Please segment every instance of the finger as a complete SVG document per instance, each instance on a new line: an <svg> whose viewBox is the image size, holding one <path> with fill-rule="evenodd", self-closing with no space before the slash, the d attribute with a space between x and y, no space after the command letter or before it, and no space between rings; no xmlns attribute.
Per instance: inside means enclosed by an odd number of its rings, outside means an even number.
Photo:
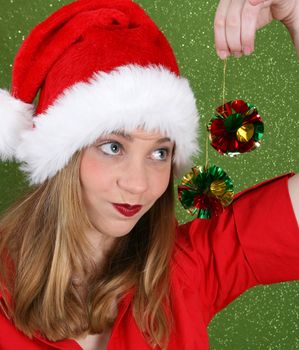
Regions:
<svg viewBox="0 0 299 350"><path fill-rule="evenodd" d="M229 54L229 49L227 43L225 29L227 12L230 4L232 0L221 0L216 11L214 23L214 27L215 47L218 55L221 59L225 59Z"/></svg>
<svg viewBox="0 0 299 350"><path fill-rule="evenodd" d="M262 7L259 13L259 14L256 26L258 30L259 29L263 27L269 23L273 20L273 17L271 12L270 7Z"/></svg>
<svg viewBox="0 0 299 350"><path fill-rule="evenodd" d="M241 37L241 41L242 51L245 55L249 55L250 54L254 51L254 47L255 35L257 28L257 23L259 15L261 9L261 5L257 6L252 6L250 3L246 1L243 8L242 14Z"/></svg>
<svg viewBox="0 0 299 350"><path fill-rule="evenodd" d="M264 0L249 0L249 3L254 6L264 2Z"/></svg>
<svg viewBox="0 0 299 350"><path fill-rule="evenodd" d="M273 1L269 0L249 0L249 3L254 6L261 4L264 4L262 5L267 6Z"/></svg>
<svg viewBox="0 0 299 350"><path fill-rule="evenodd" d="M242 51L241 38L241 15L243 10L244 4L244 0L232 0L229 8L227 13L226 26L226 36L227 44L229 48L230 52L234 53L236 56L240 56Z"/></svg>

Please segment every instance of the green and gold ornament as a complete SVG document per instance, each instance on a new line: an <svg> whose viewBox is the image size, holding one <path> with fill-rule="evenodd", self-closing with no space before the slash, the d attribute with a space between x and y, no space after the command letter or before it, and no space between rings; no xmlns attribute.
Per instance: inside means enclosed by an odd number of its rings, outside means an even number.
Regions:
<svg viewBox="0 0 299 350"><path fill-rule="evenodd" d="M234 100L219 106L216 110L218 114L212 118L207 127L211 144L220 154L225 155L234 156L251 151L259 147L264 131L264 125L260 116L255 106L240 100ZM206 161L206 166L194 166L191 171L182 178L181 183L178 187L178 197L184 208L192 215L198 212L197 217L203 219L208 219L221 213L223 209L232 203L234 194L232 181L222 168L215 165L208 166L208 155Z"/></svg>
<svg viewBox="0 0 299 350"><path fill-rule="evenodd" d="M193 216L198 211L197 218L208 219L213 215L217 215L222 212L223 208L227 206L232 202L234 193L232 180L228 176L220 167L214 165L209 167L197 166L193 167L191 171L182 178L180 187L178 185L178 197L184 208Z"/></svg>

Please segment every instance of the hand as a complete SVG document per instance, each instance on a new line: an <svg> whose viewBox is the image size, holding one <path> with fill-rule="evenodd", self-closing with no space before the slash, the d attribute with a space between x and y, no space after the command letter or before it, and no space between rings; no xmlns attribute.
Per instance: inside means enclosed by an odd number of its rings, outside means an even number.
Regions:
<svg viewBox="0 0 299 350"><path fill-rule="evenodd" d="M287 28L292 38L298 55L299 55L299 0L220 0L216 13L214 22L215 42L216 50L219 57L223 59L232 54L237 57L241 57L243 54L248 55L254 51L254 44L255 34L258 29L268 24L274 19L281 21Z"/></svg>

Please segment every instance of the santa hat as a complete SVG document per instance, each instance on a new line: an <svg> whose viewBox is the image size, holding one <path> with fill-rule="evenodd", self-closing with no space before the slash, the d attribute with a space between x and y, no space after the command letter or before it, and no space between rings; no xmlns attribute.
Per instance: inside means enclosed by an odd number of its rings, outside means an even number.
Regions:
<svg viewBox="0 0 299 350"><path fill-rule="evenodd" d="M174 53L165 37L146 13L135 3L129 0L79 0L60 9L34 29L23 43L14 62L11 94L0 89L0 156L2 160L14 159L21 162L21 169L27 173L32 184L38 184L53 176L66 165L75 152L95 142L99 136L118 130L131 131L139 127L149 131L160 131L175 141L175 169L178 174L189 164L191 156L197 152L198 117L194 95L187 80L180 76ZM32 101L39 95L35 106Z"/></svg>

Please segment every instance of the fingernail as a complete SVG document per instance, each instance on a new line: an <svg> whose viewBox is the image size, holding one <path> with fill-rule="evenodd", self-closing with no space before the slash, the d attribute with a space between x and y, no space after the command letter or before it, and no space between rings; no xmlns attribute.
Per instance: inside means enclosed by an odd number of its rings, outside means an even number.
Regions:
<svg viewBox="0 0 299 350"><path fill-rule="evenodd" d="M243 53L246 55L250 55L253 51L251 47L249 46L245 46L243 49Z"/></svg>
<svg viewBox="0 0 299 350"><path fill-rule="evenodd" d="M233 54L235 57L240 58L242 55L242 53L240 52L234 52Z"/></svg>
<svg viewBox="0 0 299 350"><path fill-rule="evenodd" d="M226 59L229 55L227 51L223 50L219 51L218 50L218 54L221 59Z"/></svg>

